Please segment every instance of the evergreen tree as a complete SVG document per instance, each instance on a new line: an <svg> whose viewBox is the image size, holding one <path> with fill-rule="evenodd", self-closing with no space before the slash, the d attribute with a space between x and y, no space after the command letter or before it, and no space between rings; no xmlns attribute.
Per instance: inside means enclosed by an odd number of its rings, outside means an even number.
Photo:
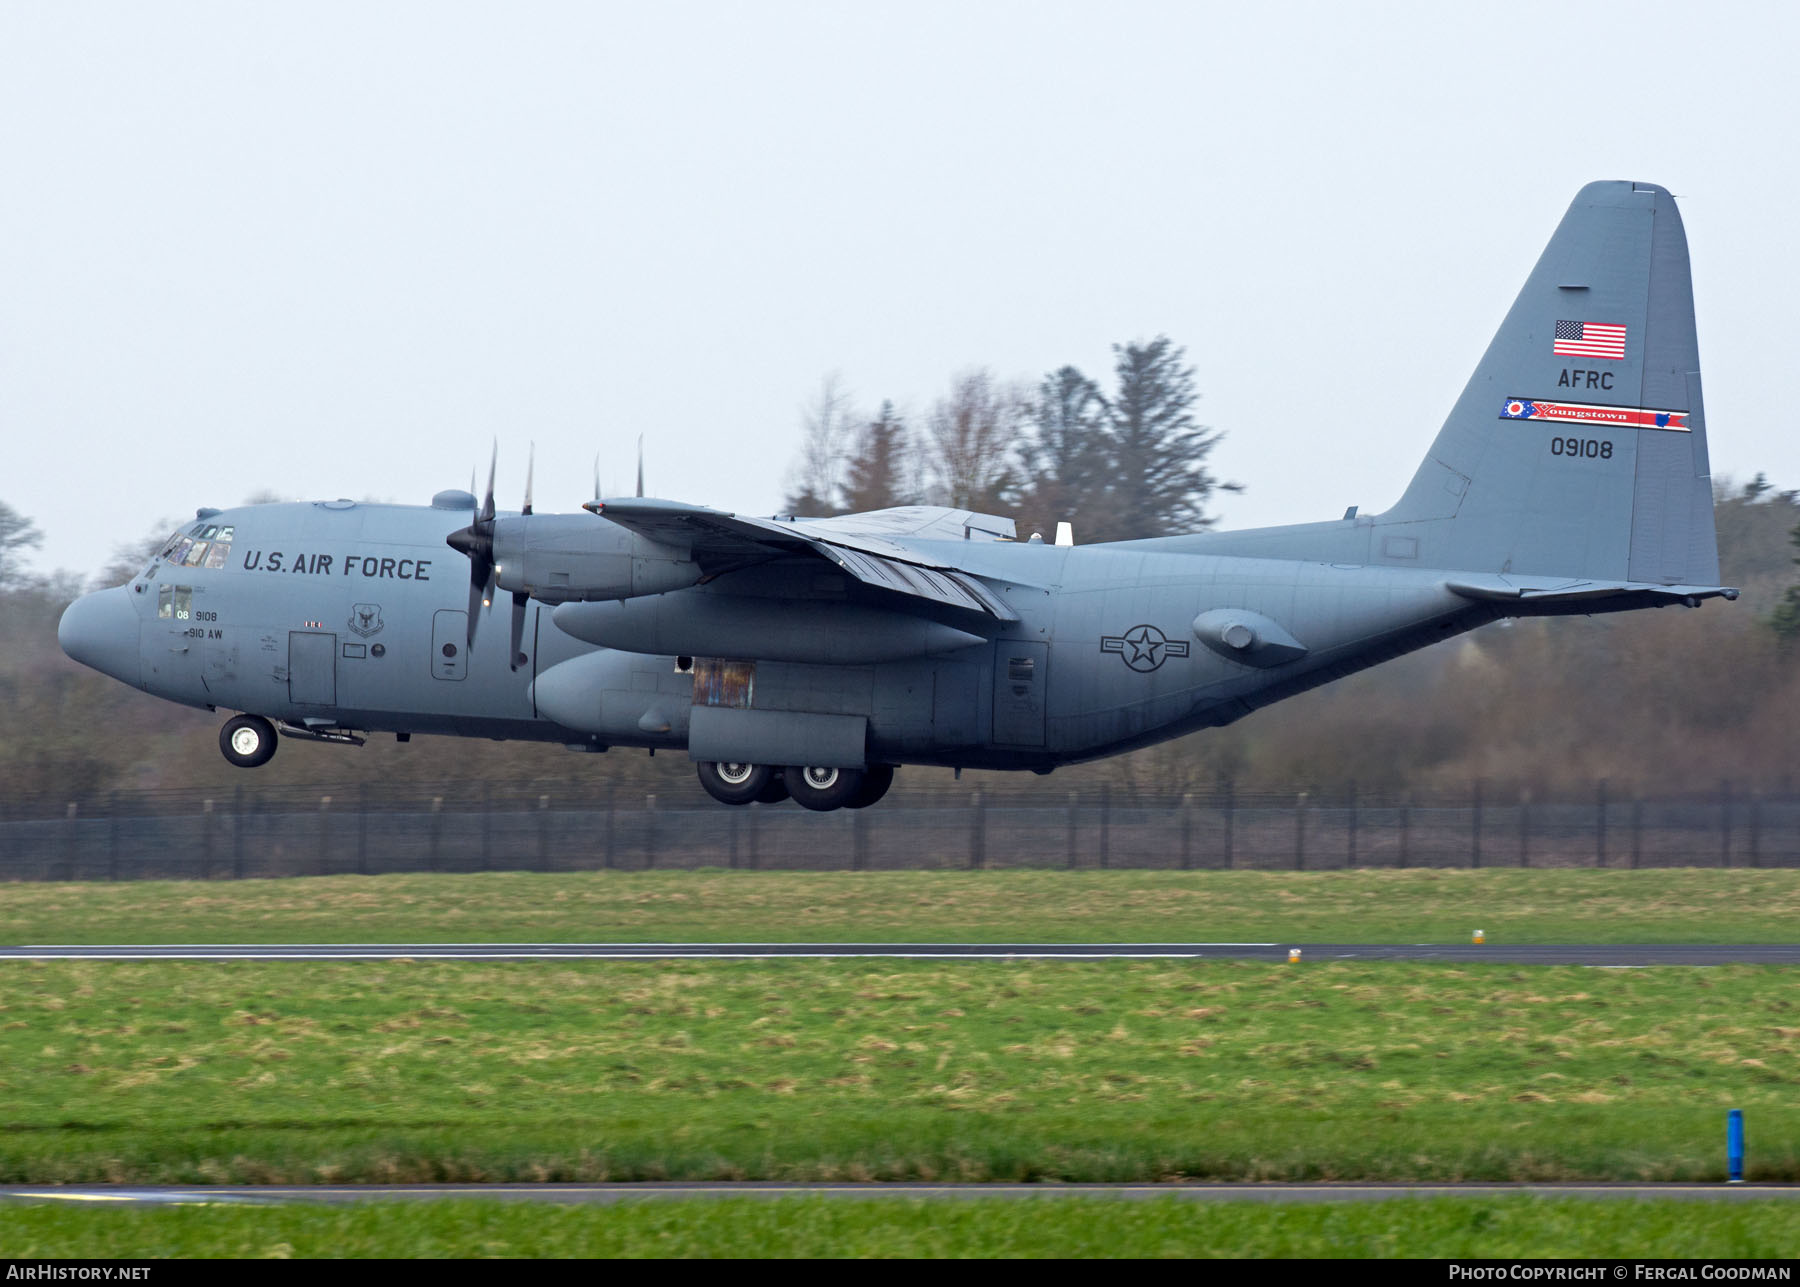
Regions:
<svg viewBox="0 0 1800 1287"><path fill-rule="evenodd" d="M1778 638L1786 645L1791 645L1800 639L1800 585L1789 587L1772 612L1769 623ZM1790 542L1800 548L1800 524L1790 532ZM1800 557L1793 562L1800 564ZM1763 478L1759 473L1758 480Z"/></svg>
<svg viewBox="0 0 1800 1287"><path fill-rule="evenodd" d="M1108 481L1106 403L1098 384L1071 365L1045 375L1027 413L1031 429L1021 451L1026 464L1026 485L1019 505L1030 529L1050 535L1058 521L1068 520L1084 538L1086 519L1104 510Z"/></svg>
<svg viewBox="0 0 1800 1287"><path fill-rule="evenodd" d="M1107 407L1111 484L1108 508L1100 517L1101 530L1090 535L1093 540L1123 540L1185 532L1208 526L1215 521L1204 509L1214 490L1240 491L1239 484L1220 482L1207 468L1204 460L1223 435L1195 422L1192 409L1197 399L1193 368L1185 364L1185 350L1163 335L1152 340L1114 346L1117 387Z"/></svg>
<svg viewBox="0 0 1800 1287"><path fill-rule="evenodd" d="M845 508L852 513L913 503L906 480L906 467L910 444L906 425L891 401L883 401L876 417L863 428L855 453L846 465L843 491Z"/></svg>

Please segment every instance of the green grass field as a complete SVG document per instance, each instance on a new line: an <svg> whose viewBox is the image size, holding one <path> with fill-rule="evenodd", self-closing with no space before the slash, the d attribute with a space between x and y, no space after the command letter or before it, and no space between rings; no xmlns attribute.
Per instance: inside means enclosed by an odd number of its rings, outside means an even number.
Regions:
<svg viewBox="0 0 1800 1287"><path fill-rule="evenodd" d="M1629 971L1389 963L1285 966L1243 962L892 962L806 961L664 963L12 963L0 972L0 1180L7 1182L242 1182L710 1179L1151 1181L1185 1179L1722 1179L1725 1109L1748 1115L1752 1179L1800 1180L1800 998L1779 966Z"/></svg>
<svg viewBox="0 0 1800 1287"><path fill-rule="evenodd" d="M1599 1257L1788 1259L1800 1241L1800 1207L1791 1202L1596 1201L1519 1197L1277 1205L1254 1202L1125 1201L1075 1198L1028 1200L857 1200L797 1197L772 1200L653 1201L584 1208L487 1201L375 1202L346 1207L288 1206L252 1209L224 1206L96 1210L91 1206L7 1206L0 1221L0 1258L77 1257L1101 1257L1588 1258Z"/></svg>
<svg viewBox="0 0 1800 1287"><path fill-rule="evenodd" d="M1466 942L1477 927L1494 943L1791 942L1800 923L1800 869L1662 870L1427 870L1300 873L1224 872L700 872L408 875L215 882L0 884L0 943L569 941L1147 941Z"/></svg>

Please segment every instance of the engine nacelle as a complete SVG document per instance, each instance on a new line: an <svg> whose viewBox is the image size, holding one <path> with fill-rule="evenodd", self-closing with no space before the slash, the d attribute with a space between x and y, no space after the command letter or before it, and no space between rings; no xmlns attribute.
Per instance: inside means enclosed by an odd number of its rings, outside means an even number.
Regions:
<svg viewBox="0 0 1800 1287"><path fill-rule="evenodd" d="M506 591L524 590L546 603L624 599L685 588L696 583L703 574L686 549L661 544L600 518L583 514L499 517L496 521L493 541L497 586Z"/></svg>

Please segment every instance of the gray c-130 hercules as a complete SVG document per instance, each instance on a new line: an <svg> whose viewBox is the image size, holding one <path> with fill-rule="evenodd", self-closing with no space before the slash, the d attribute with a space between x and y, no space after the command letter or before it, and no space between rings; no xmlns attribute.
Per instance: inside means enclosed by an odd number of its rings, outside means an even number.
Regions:
<svg viewBox="0 0 1800 1287"><path fill-rule="evenodd" d="M1385 513L1317 523L1081 546L1014 541L1011 520L944 508L908 507L826 519L754 518L662 499L594 500L578 514L533 514L495 513L491 468L485 503L457 490L416 508L335 501L201 511L130 584L83 596L63 616L58 636L69 656L148 692L186 705L242 711L220 733L225 756L244 767L268 761L281 734L349 743L372 731L531 739L585 748L686 748L708 793L729 805L791 798L815 811L875 803L902 764L1046 771L1233 722L1257 708L1503 617L1605 612L1737 597L1719 578L1688 253L1672 195L1648 183L1596 182L1580 190L1401 499ZM511 620L476 637L485 606L498 598Z"/></svg>

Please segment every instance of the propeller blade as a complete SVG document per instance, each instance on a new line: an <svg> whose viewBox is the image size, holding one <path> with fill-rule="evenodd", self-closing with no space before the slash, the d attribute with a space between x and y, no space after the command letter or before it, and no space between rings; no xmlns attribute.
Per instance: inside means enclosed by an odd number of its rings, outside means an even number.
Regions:
<svg viewBox="0 0 1800 1287"><path fill-rule="evenodd" d="M494 488L495 484L495 472L497 464L497 441L496 439L490 463L490 473L483 503L477 518L478 523L491 523L496 513Z"/></svg>
<svg viewBox="0 0 1800 1287"><path fill-rule="evenodd" d="M512 596L512 604L509 663L512 670L516 671L525 659L522 652L523 632L525 623L526 607L530 596L522 591L513 591Z"/></svg>
<svg viewBox="0 0 1800 1287"><path fill-rule="evenodd" d="M638 440L636 496L641 499L644 495L643 442L643 435L639 434Z"/></svg>
<svg viewBox="0 0 1800 1287"><path fill-rule="evenodd" d="M470 526L451 533L446 539L446 543L466 556L470 563L470 592L468 614L467 645L472 649L482 608L491 602L495 572L493 549L495 526L495 508L494 487L497 464L497 439L490 463L490 472L485 500Z"/></svg>
<svg viewBox="0 0 1800 1287"><path fill-rule="evenodd" d="M599 465L600 457L598 452L594 458L593 473L593 497L598 500L601 496Z"/></svg>
<svg viewBox="0 0 1800 1287"><path fill-rule="evenodd" d="M528 471L522 515L527 517L533 513L533 488L535 445L534 440L530 445L528 452Z"/></svg>
<svg viewBox="0 0 1800 1287"><path fill-rule="evenodd" d="M473 574L471 578L467 622L467 631L466 646L471 650L479 621L483 588L481 580Z"/></svg>

